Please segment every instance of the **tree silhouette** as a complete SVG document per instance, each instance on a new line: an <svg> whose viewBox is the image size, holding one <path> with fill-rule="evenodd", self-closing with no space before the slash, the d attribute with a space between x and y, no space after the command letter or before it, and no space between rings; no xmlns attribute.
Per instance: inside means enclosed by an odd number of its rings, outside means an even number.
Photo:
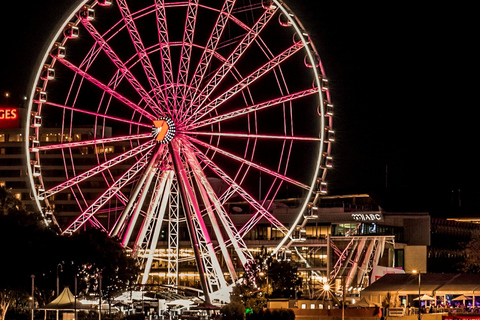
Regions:
<svg viewBox="0 0 480 320"><path fill-rule="evenodd" d="M23 306L24 311L29 310L28 298L31 292L31 275L35 275L35 301L41 306L49 302L55 298L56 285L58 271L62 269L60 287L68 286L73 292L76 275L78 286L78 293L98 295L100 287L100 275L102 279L102 299L109 301L117 294L135 284L139 271L135 261L117 241L101 231L92 229L70 236L60 236L47 227L40 215L35 213L27 213L20 202L12 196L9 190L1 186L0 191L0 240L3 246L2 254L3 258L0 264L0 320L4 320L7 310L12 303Z"/></svg>
<svg viewBox="0 0 480 320"><path fill-rule="evenodd" d="M471 240L463 244L464 258L463 262L460 263L459 271L463 272L480 273L480 230L474 230L471 234Z"/></svg>

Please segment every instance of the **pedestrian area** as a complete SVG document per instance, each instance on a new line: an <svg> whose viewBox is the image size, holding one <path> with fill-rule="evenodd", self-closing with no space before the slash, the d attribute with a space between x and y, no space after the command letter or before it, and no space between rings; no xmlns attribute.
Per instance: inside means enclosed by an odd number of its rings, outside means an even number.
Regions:
<svg viewBox="0 0 480 320"><path fill-rule="evenodd" d="M434 273L419 274L387 274L377 280L361 292L361 297L373 302L380 303L391 308L406 308L406 314L418 312L418 307L425 313L447 312L452 313L456 312L461 313L468 313L466 312L478 313L480 308L480 274L456 273L446 273L444 274Z"/></svg>

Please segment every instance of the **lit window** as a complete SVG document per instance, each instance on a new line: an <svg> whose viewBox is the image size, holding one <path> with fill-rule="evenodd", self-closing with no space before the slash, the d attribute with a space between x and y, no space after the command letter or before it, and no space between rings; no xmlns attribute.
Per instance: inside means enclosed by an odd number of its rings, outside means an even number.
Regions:
<svg viewBox="0 0 480 320"><path fill-rule="evenodd" d="M305 304L301 304L301 309L306 309L307 307L307 305Z"/></svg>
<svg viewBox="0 0 480 320"><path fill-rule="evenodd" d="M22 135L20 134L10 134L9 138L9 142L21 142L22 140Z"/></svg>
<svg viewBox="0 0 480 320"><path fill-rule="evenodd" d="M315 304L311 304L310 307L310 309L315 309Z"/></svg>

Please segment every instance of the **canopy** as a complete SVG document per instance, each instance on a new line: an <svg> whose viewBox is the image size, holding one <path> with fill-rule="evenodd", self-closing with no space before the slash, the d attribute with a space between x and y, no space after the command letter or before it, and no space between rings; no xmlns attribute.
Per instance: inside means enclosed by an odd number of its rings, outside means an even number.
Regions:
<svg viewBox="0 0 480 320"><path fill-rule="evenodd" d="M421 296L420 299L422 301L433 301L436 299L430 296L425 294ZM418 296L417 298L413 299L415 300L419 300Z"/></svg>
<svg viewBox="0 0 480 320"><path fill-rule="evenodd" d="M459 301L472 300L472 297L467 296L463 295L461 295L457 297L452 299L452 301Z"/></svg>
<svg viewBox="0 0 480 320"><path fill-rule="evenodd" d="M210 303L204 302L202 303L197 305L197 306L189 308L192 310L220 310L220 307L214 305Z"/></svg>
<svg viewBox="0 0 480 320"><path fill-rule="evenodd" d="M84 305L77 300L75 302L75 298L67 286L60 294L58 297L51 302L40 308L36 308L39 310L65 310L86 309L90 309L89 307Z"/></svg>
<svg viewBox="0 0 480 320"><path fill-rule="evenodd" d="M359 301L354 304L347 305L349 306L347 307L353 307L353 308L357 307L361 308L370 307L380 307L380 304L378 303L373 302L364 297L362 297Z"/></svg>

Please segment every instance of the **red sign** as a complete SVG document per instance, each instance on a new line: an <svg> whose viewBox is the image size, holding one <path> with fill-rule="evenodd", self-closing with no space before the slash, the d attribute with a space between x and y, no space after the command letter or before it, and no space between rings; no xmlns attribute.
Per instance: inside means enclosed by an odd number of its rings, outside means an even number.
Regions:
<svg viewBox="0 0 480 320"><path fill-rule="evenodd" d="M20 110L16 108L10 107L0 107L0 129L9 128L19 128L20 126Z"/></svg>

